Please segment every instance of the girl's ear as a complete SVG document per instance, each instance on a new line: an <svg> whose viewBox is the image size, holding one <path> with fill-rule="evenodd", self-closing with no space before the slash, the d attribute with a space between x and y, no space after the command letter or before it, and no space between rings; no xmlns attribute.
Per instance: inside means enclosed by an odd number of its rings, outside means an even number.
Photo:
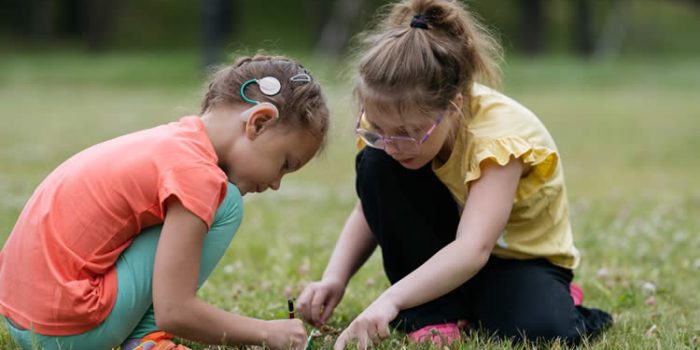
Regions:
<svg viewBox="0 0 700 350"><path fill-rule="evenodd" d="M241 113L245 120L245 132L248 138L252 140L256 138L265 131L274 125L279 117L279 113L277 108L272 103L262 102Z"/></svg>
<svg viewBox="0 0 700 350"><path fill-rule="evenodd" d="M459 110L461 111L463 107L464 100L462 92L460 92L456 94L451 101L458 109Z"/></svg>

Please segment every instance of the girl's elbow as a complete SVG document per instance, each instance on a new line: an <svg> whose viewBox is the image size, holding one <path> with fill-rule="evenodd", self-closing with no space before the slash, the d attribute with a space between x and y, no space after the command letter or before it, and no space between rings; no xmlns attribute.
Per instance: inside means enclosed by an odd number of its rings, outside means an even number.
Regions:
<svg viewBox="0 0 700 350"><path fill-rule="evenodd" d="M185 325L182 309L173 303L165 302L154 302L154 316L157 329L163 331L174 334L180 334Z"/></svg>
<svg viewBox="0 0 700 350"><path fill-rule="evenodd" d="M492 248L487 246L480 246L474 253L474 263L476 266L478 270L479 270L485 266L490 258L492 252Z"/></svg>

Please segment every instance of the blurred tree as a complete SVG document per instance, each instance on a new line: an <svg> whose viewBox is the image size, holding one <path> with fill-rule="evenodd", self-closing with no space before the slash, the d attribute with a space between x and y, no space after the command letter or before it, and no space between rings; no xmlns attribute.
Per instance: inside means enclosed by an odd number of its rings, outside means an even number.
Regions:
<svg viewBox="0 0 700 350"><path fill-rule="evenodd" d="M66 0L62 8L60 17L63 19L60 25L65 31L66 34L71 37L80 37L85 30L85 23L84 19L86 18L84 7L82 5L82 0Z"/></svg>
<svg viewBox="0 0 700 350"><path fill-rule="evenodd" d="M345 49L351 36L358 30L373 25L369 20L382 6L398 0L272 0L259 1L215 0L0 0L0 45L58 47L67 43L81 43L94 52L112 48L141 49L164 48L200 48L203 65L217 64L225 48L269 47L286 50L314 50L319 54L337 56ZM517 51L535 54L570 51L599 58L613 58L623 51L631 53L699 53L700 48L694 34L698 32L700 0L492 0L488 1L458 0L467 4L483 17L484 22L500 34L507 49L515 47Z"/></svg>
<svg viewBox="0 0 700 350"><path fill-rule="evenodd" d="M83 0L79 2L83 9L85 28L83 36L89 50L93 52L100 52L105 50L109 45L112 32L113 34L117 5L116 0Z"/></svg>
<svg viewBox="0 0 700 350"><path fill-rule="evenodd" d="M58 39L69 39L76 38L85 42L91 51L100 51L109 46L109 40L114 28L114 21L117 10L117 0L15 0L3 3L2 9L10 14L10 18L0 17L0 19L10 21L9 30L26 38L29 43L54 41Z"/></svg>
<svg viewBox="0 0 700 350"><path fill-rule="evenodd" d="M308 0L304 2L304 8L308 18L310 19L312 30L315 36L314 40L316 43L319 39L326 23L330 15L333 8L334 3L326 0Z"/></svg>
<svg viewBox="0 0 700 350"><path fill-rule="evenodd" d="M545 39L550 35L546 35L552 28L548 24L545 14L547 8L553 6L552 1L534 0L516 0L518 5L519 15L519 25L517 45L520 50L529 55L535 55L543 53L547 49ZM569 11L573 17L571 22L573 37L572 41L575 47L575 51L582 56L590 56L594 50L594 43L593 20L592 5L590 0L573 0L569 2Z"/></svg>
<svg viewBox="0 0 700 350"><path fill-rule="evenodd" d="M223 56L223 48L228 38L234 29L233 26L236 22L239 12L238 0L202 0L202 28L203 64L206 70L220 63Z"/></svg>
<svg viewBox="0 0 700 350"><path fill-rule="evenodd" d="M347 44L352 33L352 29L360 14L360 10L364 4L365 0L334 0L332 10L326 21L316 46L315 54L333 57L339 56Z"/></svg>
<svg viewBox="0 0 700 350"><path fill-rule="evenodd" d="M543 34L545 25L543 11L543 0L517 0L518 9L520 14L519 31L520 36L518 42L520 47L526 54L533 55L541 53L543 49Z"/></svg>
<svg viewBox="0 0 700 350"><path fill-rule="evenodd" d="M51 0L28 0L27 4L30 10L29 34L32 38L40 40L45 40L53 36L56 28L56 3Z"/></svg>
<svg viewBox="0 0 700 350"><path fill-rule="evenodd" d="M573 42L575 43L578 54L585 56L591 56L594 50L594 39L592 15L592 5L590 0L574 0L574 18L573 22L574 28L574 38Z"/></svg>
<svg viewBox="0 0 700 350"><path fill-rule="evenodd" d="M622 45L627 34L629 26L629 19L630 5L627 0L614 0L614 4L612 10L608 11L607 17L603 26L602 32L599 37L595 45L594 56L598 59L609 59L617 57L621 51Z"/></svg>

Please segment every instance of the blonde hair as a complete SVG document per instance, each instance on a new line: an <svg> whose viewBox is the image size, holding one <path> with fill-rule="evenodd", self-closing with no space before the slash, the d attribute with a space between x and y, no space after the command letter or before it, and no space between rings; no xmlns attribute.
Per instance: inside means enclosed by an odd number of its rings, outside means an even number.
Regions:
<svg viewBox="0 0 700 350"><path fill-rule="evenodd" d="M320 84L312 78L308 81L292 81L292 77L302 74L306 74L311 77L308 71L300 64L288 58L280 56L257 55L250 57L239 57L234 64L222 67L212 75L207 91L202 102L201 112L202 114L214 107L220 105L248 104L241 95L241 88L244 83L252 79L259 79L269 76L277 78L281 83L281 91L273 96L264 95L259 89L250 88L245 91L246 98L260 102L268 102L274 104L279 111L279 124L291 128L304 128L308 130L321 140L321 145L325 145L327 132L329 128L329 112Z"/></svg>
<svg viewBox="0 0 700 350"><path fill-rule="evenodd" d="M455 95L461 92L464 96L463 115L469 116L469 104L472 84L477 81L496 87L500 82L499 64L502 57L501 46L491 33L460 2L453 0L404 0L388 6L389 12L379 18L380 22L374 29L360 34L359 39L363 53L358 58L358 77L354 92L357 101L366 106L370 104L381 112L395 112L400 114L411 107L425 113L446 109ZM415 26L410 23L417 19L421 21L421 26Z"/></svg>

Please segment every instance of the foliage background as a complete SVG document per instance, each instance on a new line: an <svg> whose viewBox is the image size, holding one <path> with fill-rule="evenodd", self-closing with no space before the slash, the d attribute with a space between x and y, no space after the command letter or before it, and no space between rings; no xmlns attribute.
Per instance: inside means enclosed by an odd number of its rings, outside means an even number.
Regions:
<svg viewBox="0 0 700 350"><path fill-rule="evenodd" d="M577 244L584 257L575 279L586 289L586 304L612 311L617 324L601 338L583 347L597 349L700 349L700 218L700 156L700 120L700 52L698 7L691 1L627 1L626 33L615 49L597 55L579 56L572 47L572 13L569 1L555 0L544 2L547 24L543 50L533 55L521 50L517 0L470 2L488 24L498 29L507 50L503 90L539 115L556 139L565 167ZM201 45L201 18L197 2L179 0L122 1L117 6L115 22L102 50L89 50L76 24L79 13L55 11L54 30L40 35L25 28L30 1L1 0L0 9L0 243L5 241L30 193L51 170L78 150L115 136L174 120L185 114L196 113L204 87ZM299 294L305 284L320 277L344 221L354 203L353 136L354 109L350 102L347 51L339 56L326 56L315 51L319 25L308 14L313 5L330 6L326 1L239 1L232 32L225 38L225 53L250 53L262 47L271 52L289 54L301 60L325 86L333 114L331 141L325 153L299 172L286 178L280 191L246 197L246 218L229 251L200 293L203 299L231 311L266 319L285 317L285 299ZM352 281L330 324L337 330L345 326L388 285L377 252ZM600 38L613 11L621 1L593 1L595 37ZM460 348L509 348L513 345L472 333ZM365 26L381 1L366 1L353 31ZM407 347L398 333L379 347L386 349ZM5 330L0 326L0 349L16 349ZM316 348L329 348L334 334L317 340ZM557 343L516 345L520 348L562 347Z"/></svg>

